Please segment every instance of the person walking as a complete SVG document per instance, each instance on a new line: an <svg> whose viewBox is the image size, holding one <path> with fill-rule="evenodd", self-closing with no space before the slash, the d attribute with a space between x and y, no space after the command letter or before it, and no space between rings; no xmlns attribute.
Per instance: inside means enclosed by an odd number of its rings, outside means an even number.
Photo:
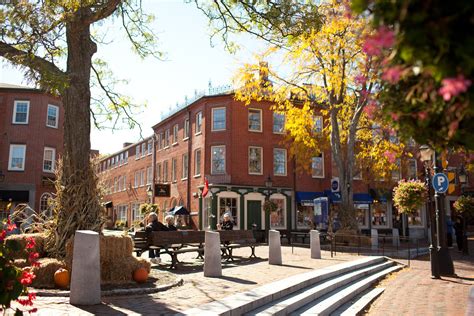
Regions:
<svg viewBox="0 0 474 316"><path fill-rule="evenodd" d="M145 231L147 238L151 235L153 231L166 231L170 230L164 225L160 222L158 221L158 217L156 213L155 212L151 212L148 216L147 220L148 222L147 226L145 227ZM157 264L161 262L160 253L160 249L150 249L149 252L149 257L151 262L155 264Z"/></svg>

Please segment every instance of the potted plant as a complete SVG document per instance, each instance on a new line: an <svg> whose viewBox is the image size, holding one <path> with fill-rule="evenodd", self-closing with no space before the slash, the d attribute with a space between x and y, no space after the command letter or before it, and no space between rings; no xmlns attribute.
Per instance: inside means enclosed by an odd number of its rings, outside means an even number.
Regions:
<svg viewBox="0 0 474 316"><path fill-rule="evenodd" d="M394 204L398 209L400 213L405 213L409 214L414 213L422 206L425 201L427 194L427 189L425 183L418 180L400 180L397 185L394 189L394 194L393 198Z"/></svg>
<svg viewBox="0 0 474 316"><path fill-rule="evenodd" d="M474 197L461 195L458 199L454 204L454 209L461 215L465 217L473 217L474 215Z"/></svg>

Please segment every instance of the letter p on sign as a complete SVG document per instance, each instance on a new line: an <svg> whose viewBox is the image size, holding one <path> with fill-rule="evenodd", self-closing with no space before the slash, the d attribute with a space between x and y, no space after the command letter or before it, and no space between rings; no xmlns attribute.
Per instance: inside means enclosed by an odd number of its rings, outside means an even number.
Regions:
<svg viewBox="0 0 474 316"><path fill-rule="evenodd" d="M439 193L443 193L447 191L449 183L448 178L444 173L438 173L433 176L433 178L432 185L435 191Z"/></svg>

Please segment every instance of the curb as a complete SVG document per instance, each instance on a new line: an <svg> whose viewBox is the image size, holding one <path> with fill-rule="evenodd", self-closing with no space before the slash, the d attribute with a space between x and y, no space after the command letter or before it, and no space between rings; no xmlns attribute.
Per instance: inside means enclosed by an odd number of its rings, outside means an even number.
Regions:
<svg viewBox="0 0 474 316"><path fill-rule="evenodd" d="M140 288L120 289L116 289L104 291L101 291L101 297L113 296L128 295L134 295L151 294L163 291L165 291L174 287L183 285L184 281L182 278L176 278L175 281L169 284L162 285L150 288ZM33 289L34 293L38 296L45 297L70 297L70 291L65 291L37 290Z"/></svg>

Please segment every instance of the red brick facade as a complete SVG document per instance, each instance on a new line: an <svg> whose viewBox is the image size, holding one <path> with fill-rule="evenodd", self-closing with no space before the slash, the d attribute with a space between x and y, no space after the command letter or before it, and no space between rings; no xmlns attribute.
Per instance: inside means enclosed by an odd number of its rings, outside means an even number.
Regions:
<svg viewBox="0 0 474 316"><path fill-rule="evenodd" d="M54 179L54 168L55 162L47 163L45 171L43 161L45 153L45 148L50 148L47 153L49 162L50 155L54 151L54 161L63 153L63 126L64 112L60 100L39 90L23 87L0 84L0 171L5 177L0 183L0 211L5 211L6 206L11 198L13 206L19 203L27 203L35 210L40 209L40 198L45 193L54 193L54 186L50 183L50 179ZM19 154L20 160L14 160L19 164L12 167L11 145L26 149L23 155ZM48 107L51 109L51 118L47 121ZM13 158L17 157L18 151Z"/></svg>

